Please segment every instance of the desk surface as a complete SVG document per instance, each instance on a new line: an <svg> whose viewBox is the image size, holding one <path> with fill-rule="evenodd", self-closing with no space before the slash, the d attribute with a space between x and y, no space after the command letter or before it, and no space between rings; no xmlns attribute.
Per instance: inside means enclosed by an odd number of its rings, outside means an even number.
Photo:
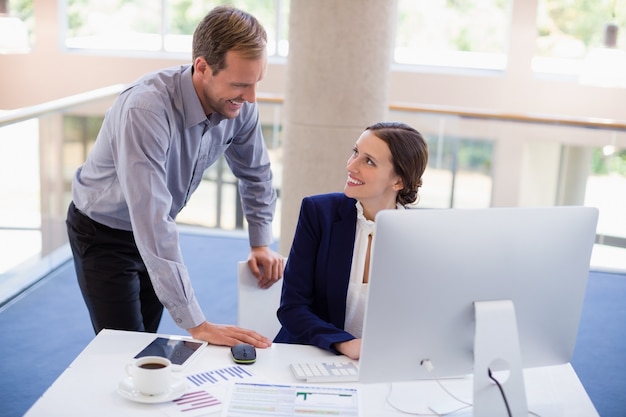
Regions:
<svg viewBox="0 0 626 417"><path fill-rule="evenodd" d="M141 404L122 398L117 391L118 384L125 376L125 364L154 338L155 334L102 330L31 408L24 417L61 417L84 416L96 417L125 416L172 416L171 403L157 404ZM594 417L598 414L571 366L567 364L559 366L524 370L524 374L529 410L537 412L543 417ZM361 417L373 416L380 417L401 415L384 401L392 385L391 398L395 405L417 412L427 412L427 406L440 401L448 401L449 397L432 381L415 381L393 384L368 384L346 383L335 385L359 388ZM330 353L311 346L274 344L269 349L257 349L257 362L244 367L254 375L250 382L259 382L289 384L302 384L292 377L288 365L293 362L321 361L325 358L337 358ZM180 373L184 376L192 375L233 366L228 347L209 346ZM472 385L469 379L445 380L446 388L458 395L471 399ZM216 397L225 396L230 382L225 382L213 387L204 387ZM197 389L191 383L187 391ZM219 412L207 415L219 416Z"/></svg>

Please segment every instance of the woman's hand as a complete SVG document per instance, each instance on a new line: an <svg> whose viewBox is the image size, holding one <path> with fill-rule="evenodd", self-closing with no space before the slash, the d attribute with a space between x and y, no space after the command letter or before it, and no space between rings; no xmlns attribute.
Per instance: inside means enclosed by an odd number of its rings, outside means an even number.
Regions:
<svg viewBox="0 0 626 417"><path fill-rule="evenodd" d="M358 360L360 356L361 344L361 339L353 339L345 342L335 343L334 345L335 349L344 355L354 360Z"/></svg>

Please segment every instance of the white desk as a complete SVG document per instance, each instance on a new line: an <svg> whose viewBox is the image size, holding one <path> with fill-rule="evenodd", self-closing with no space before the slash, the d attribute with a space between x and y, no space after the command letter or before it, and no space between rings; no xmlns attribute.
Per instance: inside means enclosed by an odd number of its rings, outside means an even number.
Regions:
<svg viewBox="0 0 626 417"><path fill-rule="evenodd" d="M122 398L117 391L118 382L124 377L124 366L138 352L154 338L155 334L103 330L82 352L24 416L29 417L58 417L87 416L93 417L148 416L167 416L162 404L140 404ZM541 413L542 417L558 416L569 417L597 417L598 414L571 366L568 364L554 367L530 369L524 371L529 410ZM336 356L312 346L274 344L270 349L257 349L257 360L255 364L246 366L257 377L269 383L299 384L291 375L287 365L292 362L313 361ZM433 380L393 384L393 398L396 404L417 411L426 411L421 406L449 398ZM364 384L346 383L341 385L358 387L361 401L361 416L366 417L380 417L401 415L384 402L389 389L389 384ZM234 365L227 347L210 346L183 371L182 375L190 375ZM447 389L471 399L471 380L450 380L445 382Z"/></svg>

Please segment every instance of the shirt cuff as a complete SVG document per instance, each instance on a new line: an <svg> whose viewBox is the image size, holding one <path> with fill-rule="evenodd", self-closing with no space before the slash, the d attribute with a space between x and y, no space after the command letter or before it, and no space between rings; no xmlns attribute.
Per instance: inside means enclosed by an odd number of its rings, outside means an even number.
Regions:
<svg viewBox="0 0 626 417"><path fill-rule="evenodd" d="M248 227L249 242L251 247L265 246L269 246L273 241L273 235L271 225L255 225L249 224Z"/></svg>
<svg viewBox="0 0 626 417"><path fill-rule="evenodd" d="M206 319L195 297L190 304L183 306L170 308L168 311L176 325L185 330L198 326L203 323Z"/></svg>

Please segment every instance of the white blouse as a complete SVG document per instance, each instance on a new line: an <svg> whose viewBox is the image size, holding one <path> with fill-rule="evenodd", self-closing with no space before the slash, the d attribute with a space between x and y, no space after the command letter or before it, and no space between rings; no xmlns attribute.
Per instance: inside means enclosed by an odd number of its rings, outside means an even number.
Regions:
<svg viewBox="0 0 626 417"><path fill-rule="evenodd" d="M375 230L375 225L374 221L368 220L364 217L361 203L356 201L357 215L357 223L353 256L346 302L346 313L344 329L356 338L362 338L363 323L367 297L368 287L367 283L363 283L363 279L368 242L368 236L371 234L373 238ZM398 203L396 209L404 209L405 207ZM370 247L370 252L374 249Z"/></svg>

